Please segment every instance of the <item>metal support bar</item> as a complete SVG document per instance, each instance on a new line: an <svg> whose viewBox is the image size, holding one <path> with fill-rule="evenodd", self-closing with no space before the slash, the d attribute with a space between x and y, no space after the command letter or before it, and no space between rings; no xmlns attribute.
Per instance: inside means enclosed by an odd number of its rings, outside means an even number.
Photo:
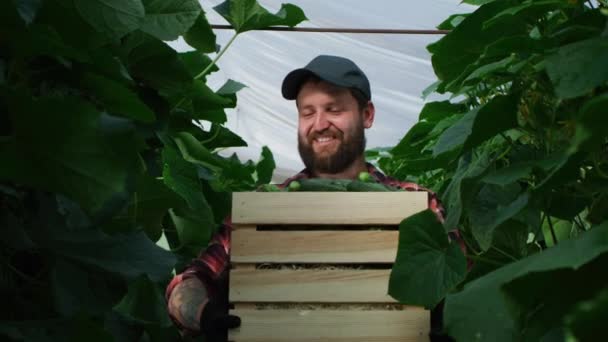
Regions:
<svg viewBox="0 0 608 342"><path fill-rule="evenodd" d="M288 27L268 27L270 28L259 29L263 31L280 31L303 32L337 33L357 33L380 34L446 34L450 32L449 30L424 30L402 29L367 29L345 28L314 28L296 27L292 28ZM214 29L235 29L230 25L209 25Z"/></svg>

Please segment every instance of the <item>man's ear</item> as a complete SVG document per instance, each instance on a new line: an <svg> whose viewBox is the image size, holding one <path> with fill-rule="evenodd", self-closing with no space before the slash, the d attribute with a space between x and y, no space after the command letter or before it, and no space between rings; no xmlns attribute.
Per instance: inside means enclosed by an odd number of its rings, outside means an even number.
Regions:
<svg viewBox="0 0 608 342"><path fill-rule="evenodd" d="M369 101L368 102L366 107L363 111L363 124L364 128L371 128L375 117L375 108L373 102Z"/></svg>

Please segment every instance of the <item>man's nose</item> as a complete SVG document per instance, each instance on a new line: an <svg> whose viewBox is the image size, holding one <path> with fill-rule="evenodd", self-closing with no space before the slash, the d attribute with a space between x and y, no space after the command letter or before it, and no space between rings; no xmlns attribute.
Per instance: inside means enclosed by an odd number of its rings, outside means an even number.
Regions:
<svg viewBox="0 0 608 342"><path fill-rule="evenodd" d="M330 122L324 112L320 112L316 115L313 128L317 131L321 131L325 130L330 127Z"/></svg>

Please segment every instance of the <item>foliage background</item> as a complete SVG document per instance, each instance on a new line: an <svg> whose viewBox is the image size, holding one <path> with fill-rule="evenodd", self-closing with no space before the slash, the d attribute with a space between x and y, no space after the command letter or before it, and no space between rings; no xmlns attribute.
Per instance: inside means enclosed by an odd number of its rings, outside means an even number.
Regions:
<svg viewBox="0 0 608 342"><path fill-rule="evenodd" d="M458 341L517 341L590 340L606 336L598 322L605 318L608 250L608 176L607 124L608 92L608 9L605 1L526 0L480 1L463 1L480 7L472 13L452 16L438 27L453 30L437 42L428 46L438 81L425 91L451 95L450 101L427 103L417 122L397 146L386 151L369 151L385 171L400 178L414 180L439 192L448 214L442 228L426 211L405 221L400 228L399 252L391 276L389 294L403 302L431 307L445 299L445 330ZM470 266L454 241L448 242L446 231L458 227L468 250Z"/></svg>
<svg viewBox="0 0 608 342"><path fill-rule="evenodd" d="M178 271L201 250L229 212L231 191L249 190L270 181L275 166L270 149L263 148L258 162L239 160L235 155L225 158L216 153L221 148L247 145L239 136L224 127L226 120L224 109L236 107L236 93L246 85L230 80L215 92L206 85L206 76L219 69L208 55L213 53L219 59L228 46L219 47L198 1L114 0L10 0L0 2L0 217L0 292L4 301L0 313L0 336L13 340L58 341L98 340L103 341L166 341L180 338L166 313L163 291L174 270ZM235 37L249 30L276 25L294 26L307 18L298 7L286 4L274 15L252 0L229 0L214 8L235 27ZM163 41L182 37L197 50L179 54ZM211 123L209 131L198 125L203 120Z"/></svg>

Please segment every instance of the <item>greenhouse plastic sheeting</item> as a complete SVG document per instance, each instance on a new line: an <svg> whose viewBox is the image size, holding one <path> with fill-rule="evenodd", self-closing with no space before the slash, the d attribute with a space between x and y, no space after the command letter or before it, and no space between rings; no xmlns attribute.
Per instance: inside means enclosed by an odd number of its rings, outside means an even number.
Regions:
<svg viewBox="0 0 608 342"><path fill-rule="evenodd" d="M394 146L417 120L420 110L426 101L438 100L438 95L422 99L422 91L436 81L426 46L439 39L442 35L365 34L265 31L249 31L240 35L217 63L221 70L211 75L209 81L212 88L217 89L228 79L234 79L248 86L238 93L238 108L227 111L228 119L227 126L248 142L248 147L234 148L222 151L223 156L236 152L241 160L258 160L262 146L268 146L272 150L277 166L273 180L280 181L304 168L297 150L297 115L294 102L282 98L280 89L283 78L289 71L303 66L319 54L340 55L353 59L364 71L370 80L373 100L376 108L376 117L373 127L366 130L367 148ZM282 3L287 2L298 5L303 9L309 20L302 23L297 27L392 29L433 29L452 14L473 12L473 7L453 0L412 1L402 0L289 0L257 0L260 4L273 13L279 10ZM211 24L228 24L212 8L222 0L200 1ZM224 46L235 32L231 30L215 30L218 44ZM179 51L192 50L182 40L169 43Z"/></svg>

